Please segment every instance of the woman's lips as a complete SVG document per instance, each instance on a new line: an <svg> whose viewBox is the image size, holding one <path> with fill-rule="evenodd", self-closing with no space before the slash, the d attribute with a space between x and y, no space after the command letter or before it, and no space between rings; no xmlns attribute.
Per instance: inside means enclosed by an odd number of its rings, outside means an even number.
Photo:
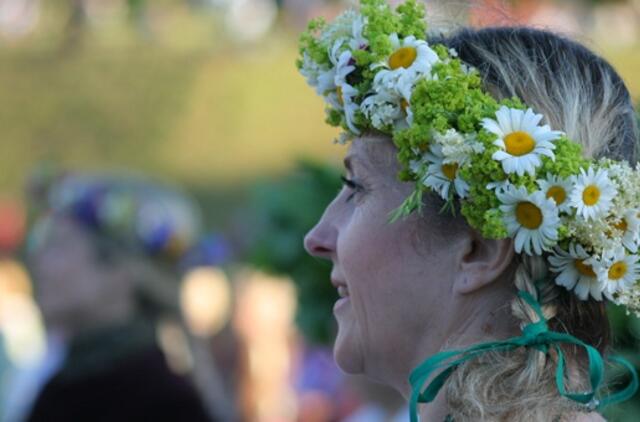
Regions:
<svg viewBox="0 0 640 422"><path fill-rule="evenodd" d="M342 297L337 300L334 305L333 309L334 313L337 312L342 308L349 305L350 303L350 299L347 295L347 297Z"/></svg>

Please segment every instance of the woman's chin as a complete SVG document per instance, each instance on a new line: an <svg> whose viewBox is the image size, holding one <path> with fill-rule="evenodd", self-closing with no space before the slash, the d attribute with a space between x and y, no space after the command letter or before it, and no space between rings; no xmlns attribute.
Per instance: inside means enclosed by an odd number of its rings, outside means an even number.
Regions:
<svg viewBox="0 0 640 422"><path fill-rule="evenodd" d="M364 359L359 344L357 331L352 320L339 319L339 327L337 336L334 347L334 358L338 367L343 371L349 374L362 374L364 371Z"/></svg>

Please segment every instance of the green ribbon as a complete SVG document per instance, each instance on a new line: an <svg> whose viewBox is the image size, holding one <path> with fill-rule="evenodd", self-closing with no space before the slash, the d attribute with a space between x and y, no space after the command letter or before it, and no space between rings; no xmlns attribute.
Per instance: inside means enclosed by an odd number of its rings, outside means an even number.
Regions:
<svg viewBox="0 0 640 422"><path fill-rule="evenodd" d="M555 350L558 356L558 363L556 369L556 384L560 395L569 399L588 406L590 410L600 409L610 404L626 400L634 395L638 389L639 384L636 370L628 361L620 357L611 356L610 360L624 366L631 375L631 380L625 388L616 393L596 400L596 394L603 380L604 364L602 356L595 348L568 334L549 331L546 320L539 304L528 292L521 291L517 294L531 306L539 317L539 321L529 324L523 328L523 335L502 341L487 342L475 345L465 349L444 351L430 357L412 371L409 381L412 387L412 393L410 401L410 422L418 422L417 403L429 403L433 401L448 378L455 369L465 362L492 350L501 351L507 351L522 347L532 347L544 353L548 352L551 347ZM587 353L589 362L589 374L591 390L587 392L568 392L564 384L565 358L560 345L562 343L576 345L584 348ZM432 374L441 368L441 373L436 375L425 389L421 391L423 385Z"/></svg>

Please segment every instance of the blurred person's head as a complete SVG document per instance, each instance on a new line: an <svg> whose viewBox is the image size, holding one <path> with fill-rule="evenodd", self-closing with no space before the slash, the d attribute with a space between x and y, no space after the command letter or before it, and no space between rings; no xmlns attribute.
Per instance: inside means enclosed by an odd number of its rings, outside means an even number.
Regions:
<svg viewBox="0 0 640 422"><path fill-rule="evenodd" d="M28 239L27 262L34 279L36 298L47 325L73 333L138 317L154 318L163 313L174 313L177 309L177 290L179 279L185 260L196 244L200 228L200 217L197 208L187 197L176 189L140 177L91 174L69 174L50 180L35 179L29 188L31 203L35 215Z"/></svg>

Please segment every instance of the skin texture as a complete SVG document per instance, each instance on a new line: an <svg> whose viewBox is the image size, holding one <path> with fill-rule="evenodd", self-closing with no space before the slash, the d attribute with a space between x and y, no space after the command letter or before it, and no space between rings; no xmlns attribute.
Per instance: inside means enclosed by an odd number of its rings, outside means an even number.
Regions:
<svg viewBox="0 0 640 422"><path fill-rule="evenodd" d="M389 224L389 213L399 206L412 189L412 184L397 181L398 164L395 159L395 149L388 138L371 135L353 140L345 160L346 178L355 181L357 188L345 186L326 210L321 219L305 238L305 249L314 256L331 260L333 265L331 276L333 284L347 284L348 297L337 302L333 311L340 327L333 352L337 363L345 372L364 375L395 388L407 398L411 394L408 379L410 371L427 357L446 347L471 344L489 337L503 338L516 333L517 327L507 306L515 291L506 274L513 257L513 248L510 241L485 241L467 226L455 231L448 228L452 222L435 213L412 217ZM447 412L440 396L423 416L430 420L442 420Z"/></svg>

